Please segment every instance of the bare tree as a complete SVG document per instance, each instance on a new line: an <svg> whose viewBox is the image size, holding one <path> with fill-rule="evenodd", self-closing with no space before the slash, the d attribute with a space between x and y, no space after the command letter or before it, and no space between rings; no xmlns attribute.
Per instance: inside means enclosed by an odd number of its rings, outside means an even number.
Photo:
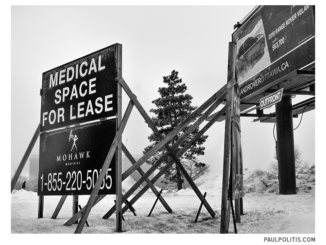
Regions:
<svg viewBox="0 0 326 245"><path fill-rule="evenodd" d="M300 169L305 168L309 169L309 165L307 162L303 162L301 158L302 152L298 146L296 145L295 144L294 150L295 168L296 173L298 173ZM269 170L272 174L277 175L278 175L278 162L276 156L273 157L277 160L272 162L271 162L269 166Z"/></svg>
<svg viewBox="0 0 326 245"><path fill-rule="evenodd" d="M209 165L205 164L206 163L199 162L197 158L193 159L195 160L183 160L182 163L184 167L188 173L190 177L194 180L195 180L206 173L208 173L210 170Z"/></svg>

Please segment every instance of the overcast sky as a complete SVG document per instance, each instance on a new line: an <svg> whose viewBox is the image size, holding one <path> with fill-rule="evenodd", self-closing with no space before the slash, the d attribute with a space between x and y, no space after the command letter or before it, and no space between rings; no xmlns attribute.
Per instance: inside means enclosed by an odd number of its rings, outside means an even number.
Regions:
<svg viewBox="0 0 326 245"><path fill-rule="evenodd" d="M40 91L42 79L42 73L63 64L116 43L122 44L122 75L147 112L155 106L150 102L159 97L158 88L164 85L163 78L176 69L188 88L187 92L193 96L193 105L199 106L224 85L227 81L228 42L230 42L234 24L247 15L255 6L249 6L85 6L12 6L11 11L11 167L12 173L19 163L36 129L40 119ZM275 154L275 144L273 136L273 124L254 123L252 118L241 118L244 167L267 169ZM123 136L123 141L131 153L140 155L149 142L147 137L152 133L136 109L134 109ZM302 152L302 159L311 165L315 163L315 110L304 114L300 127L294 133L294 141ZM224 132L224 122L213 125L207 132L209 136L205 144L205 155L199 159L210 165L214 171L222 172ZM123 112L129 100L124 92L123 97ZM33 149L33 154L39 154L39 141ZM293 126L297 126L300 120L301 114L298 119L293 119ZM24 174L29 172L25 167Z"/></svg>

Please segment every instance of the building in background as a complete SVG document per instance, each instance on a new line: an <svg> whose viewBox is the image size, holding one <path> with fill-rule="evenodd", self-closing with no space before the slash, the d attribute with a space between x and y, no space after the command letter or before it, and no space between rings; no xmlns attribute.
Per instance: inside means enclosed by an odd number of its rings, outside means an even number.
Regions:
<svg viewBox="0 0 326 245"><path fill-rule="evenodd" d="M29 173L29 179L30 181L37 180L38 176L39 162L39 155L37 154L33 154L35 155L31 155L31 156L29 160L30 160Z"/></svg>

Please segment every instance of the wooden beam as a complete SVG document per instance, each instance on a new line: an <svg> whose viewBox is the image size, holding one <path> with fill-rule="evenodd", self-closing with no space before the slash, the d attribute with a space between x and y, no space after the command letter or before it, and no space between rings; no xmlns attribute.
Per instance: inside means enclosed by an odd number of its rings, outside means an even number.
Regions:
<svg viewBox="0 0 326 245"><path fill-rule="evenodd" d="M21 173L27 161L34 146L37 140L40 133L40 125L41 127L40 123L37 128L25 153L14 175L11 182L11 192L12 192Z"/></svg>
<svg viewBox="0 0 326 245"><path fill-rule="evenodd" d="M119 140L121 137L126 125L132 110L133 106L132 102L130 101L127 108L123 119L119 129L115 136L109 151L105 160L98 178L94 187L91 193L91 195L86 205L86 206L85 210L77 227L75 231L75 233L81 233L89 214L91 209L92 208L101 185L104 177L105 177L106 172L110 165L113 157L115 153Z"/></svg>
<svg viewBox="0 0 326 245"><path fill-rule="evenodd" d="M43 218L44 208L44 196L42 195L40 195L38 201L38 218Z"/></svg>
<svg viewBox="0 0 326 245"><path fill-rule="evenodd" d="M172 209L170 207L161 195L160 196L158 191L152 183L148 178L145 178L145 181L149 187L153 192L156 196L159 196L159 199L162 204L169 213L172 213ZM135 164L136 161L127 149L123 143L122 144L122 149L124 153L132 164ZM137 170L141 176L144 176L145 173L144 172L141 168L140 166Z"/></svg>
<svg viewBox="0 0 326 245"><path fill-rule="evenodd" d="M122 217L121 213L122 203L122 164L121 166L122 160L122 148L121 143L122 139L122 135L118 139L116 152L115 156L116 156L116 207L116 231L121 233L122 229ZM117 85L117 128L119 128L121 124L122 112L122 88L119 82ZM115 53L116 57L115 58L117 70L117 79L123 78L122 77L122 46L117 44Z"/></svg>
<svg viewBox="0 0 326 245"><path fill-rule="evenodd" d="M84 213L85 210L87 206L84 206L81 210L72 217L65 223L64 222L64 226L70 226L76 222ZM98 195L100 196L96 196L96 198L94 202L92 207L93 207L101 201L106 195Z"/></svg>
<svg viewBox="0 0 326 245"><path fill-rule="evenodd" d="M65 201L67 197L67 195L63 195L62 197L61 195L61 198L51 218L52 219L56 219Z"/></svg>
<svg viewBox="0 0 326 245"><path fill-rule="evenodd" d="M234 89L232 89L227 92L226 99L227 99L226 110L225 131L224 142L224 149L223 168L222 191L221 210L221 214L220 233L228 233L229 228L230 212L229 204L228 199L230 165L231 163L231 117L233 114L233 107L232 105L234 93ZM236 48L235 43L229 42L228 67L228 81L235 77L235 60Z"/></svg>

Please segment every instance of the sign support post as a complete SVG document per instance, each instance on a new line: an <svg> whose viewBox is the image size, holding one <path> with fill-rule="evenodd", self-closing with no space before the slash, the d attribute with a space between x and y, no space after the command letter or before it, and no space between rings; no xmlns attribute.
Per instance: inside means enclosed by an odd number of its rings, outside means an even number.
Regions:
<svg viewBox="0 0 326 245"><path fill-rule="evenodd" d="M78 211L78 195L73 195L73 199L72 212L72 216L76 214ZM77 224L78 222L79 221L74 222Z"/></svg>
<svg viewBox="0 0 326 245"><path fill-rule="evenodd" d="M122 133L118 139L116 154L116 231L121 233L122 229L122 214L121 212L122 204L122 152ZM116 81L118 83L117 90L117 124L117 128L120 128L121 124L122 114L122 88L120 84ZM118 80L123 77L122 76L122 61L121 57L122 53L122 46L117 44L116 48L115 55L118 55L115 58L116 63L117 75L117 80Z"/></svg>
<svg viewBox="0 0 326 245"><path fill-rule="evenodd" d="M38 218L43 218L44 204L44 197L43 195L39 195L38 204Z"/></svg>
<svg viewBox="0 0 326 245"><path fill-rule="evenodd" d="M228 197L229 195L228 191L229 187L229 178L231 178L230 174L231 156L231 115L233 115L233 108L232 104L234 93L234 88L231 88L226 95L226 115L225 126L224 149L223 171L222 188L221 213L221 218L220 233L228 233L229 228L230 214L230 205L228 201ZM228 71L228 81L235 78L235 49L236 47L234 43L230 42L229 45Z"/></svg>
<svg viewBox="0 0 326 245"><path fill-rule="evenodd" d="M276 124L278 145L277 149L278 163L279 189L279 194L296 194L296 179L295 168L294 147L293 126L292 113L292 109L291 96L283 96L282 100L276 104Z"/></svg>
<svg viewBox="0 0 326 245"><path fill-rule="evenodd" d="M67 197L67 195L62 195L64 196L61 196L60 200L51 218L52 219L56 219L58 214L59 214L60 211Z"/></svg>

